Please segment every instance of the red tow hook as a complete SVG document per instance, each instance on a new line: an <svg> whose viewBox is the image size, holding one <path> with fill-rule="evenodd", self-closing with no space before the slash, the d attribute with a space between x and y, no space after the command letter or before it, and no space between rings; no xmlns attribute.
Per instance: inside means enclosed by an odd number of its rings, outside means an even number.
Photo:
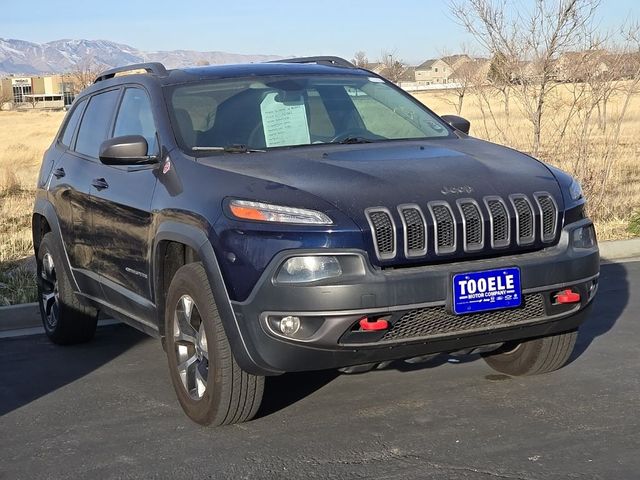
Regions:
<svg viewBox="0 0 640 480"><path fill-rule="evenodd" d="M579 293L574 292L570 289L569 289L558 292L555 296L555 300L557 304L568 304L580 302L581 298Z"/></svg>
<svg viewBox="0 0 640 480"><path fill-rule="evenodd" d="M359 325L361 330L370 331L380 331L385 330L389 328L389 324L387 320L381 319L370 321L367 317L363 317L363 318L359 320Z"/></svg>

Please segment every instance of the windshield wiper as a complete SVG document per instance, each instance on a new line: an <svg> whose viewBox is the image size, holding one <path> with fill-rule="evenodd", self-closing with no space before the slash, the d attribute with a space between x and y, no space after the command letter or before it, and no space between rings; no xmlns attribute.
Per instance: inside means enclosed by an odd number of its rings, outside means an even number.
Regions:
<svg viewBox="0 0 640 480"><path fill-rule="evenodd" d="M231 144L233 145L221 146L196 146L192 147L191 151L210 151L214 152L235 153L245 153L266 152L266 150L256 149L250 148L245 145L239 144Z"/></svg>
<svg viewBox="0 0 640 480"><path fill-rule="evenodd" d="M372 143L375 141L364 137L354 136L349 136L336 143L345 144L357 144Z"/></svg>

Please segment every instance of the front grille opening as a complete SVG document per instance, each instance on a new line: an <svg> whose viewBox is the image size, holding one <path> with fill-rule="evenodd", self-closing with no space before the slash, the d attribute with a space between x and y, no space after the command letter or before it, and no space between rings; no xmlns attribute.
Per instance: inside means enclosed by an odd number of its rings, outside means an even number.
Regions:
<svg viewBox="0 0 640 480"><path fill-rule="evenodd" d="M532 243L534 240L534 218L531 206L527 200L523 197L517 197L512 200L517 214L519 244L523 244Z"/></svg>
<svg viewBox="0 0 640 480"><path fill-rule="evenodd" d="M499 200L494 199L486 201L492 220L492 232L493 246L498 247L507 246L509 243L509 219L507 211L504 204Z"/></svg>
<svg viewBox="0 0 640 480"><path fill-rule="evenodd" d="M437 253L444 253L449 252L455 249L455 223L450 209L446 206L441 204L438 204L431 207L437 234L436 235Z"/></svg>
<svg viewBox="0 0 640 480"><path fill-rule="evenodd" d="M520 308L484 312L459 316L448 312L444 306L428 307L405 312L398 320L394 321L392 327L386 332L381 341L403 340L443 336L478 330L484 330L503 327L545 318L546 314L543 298L541 294L528 294L523 297L523 304Z"/></svg>
<svg viewBox="0 0 640 480"><path fill-rule="evenodd" d="M372 224L376 247L378 254L381 258L394 256L395 252L395 235L392 220L389 214L384 211L373 211L369 213L369 218Z"/></svg>
<svg viewBox="0 0 640 480"><path fill-rule="evenodd" d="M406 230L405 234L406 248L408 256L416 256L426 253L426 241L425 224L419 211L415 208L405 208L401 211L404 221Z"/></svg>
<svg viewBox="0 0 640 480"><path fill-rule="evenodd" d="M552 199L548 196L541 196L543 195L537 197L538 202L541 210L542 220L542 230L543 240L546 241L552 240L555 236L556 224L556 217L557 213L555 205Z"/></svg>
<svg viewBox="0 0 640 480"><path fill-rule="evenodd" d="M481 214L477 206L471 202L464 202L459 205L465 221L464 225L465 231L465 246L467 250L474 250L481 249L483 245L483 223Z"/></svg>

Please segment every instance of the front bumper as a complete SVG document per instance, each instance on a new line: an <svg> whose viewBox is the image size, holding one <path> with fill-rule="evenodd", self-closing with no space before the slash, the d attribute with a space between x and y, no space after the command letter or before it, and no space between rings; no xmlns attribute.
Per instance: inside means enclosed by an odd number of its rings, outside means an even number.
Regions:
<svg viewBox="0 0 640 480"><path fill-rule="evenodd" d="M599 272L599 255L597 246L589 249L575 249L570 244L571 232L576 228L590 224L588 219L566 226L557 245L536 252L485 259L408 268L379 270L368 265L364 276L346 280L304 285L278 285L272 280L280 265L287 257L313 253L322 255L353 253L367 255L362 251L297 250L283 252L274 258L245 302L231 302L246 352L235 352L242 367L253 373L271 375L287 372L327 369L406 358L558 333L575 329L585 320L596 289ZM453 273L487 270L512 266L520 267L524 308L463 316L455 316L448 311ZM299 340L284 337L271 326L269 319L293 314L314 325L314 334ZM361 317L388 315L392 326L389 332L354 332L353 327ZM571 286L581 294L580 304L552 305L552 293ZM425 328L433 318L440 328Z"/></svg>

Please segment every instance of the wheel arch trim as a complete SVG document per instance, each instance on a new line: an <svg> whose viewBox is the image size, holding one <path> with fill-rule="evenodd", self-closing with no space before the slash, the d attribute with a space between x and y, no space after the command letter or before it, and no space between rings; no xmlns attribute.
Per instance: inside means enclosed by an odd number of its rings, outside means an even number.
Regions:
<svg viewBox="0 0 640 480"><path fill-rule="evenodd" d="M37 197L35 202L32 217L32 239L34 234L34 219L35 215L39 215L45 218L50 227L54 237L60 249L64 256L63 263L65 271L71 281L74 292L80 292L79 287L70 264L70 262L64 241L62 237L62 233L58 219L58 217L53 204L46 199L41 197ZM35 252L36 256L37 258L37 252Z"/></svg>
<svg viewBox="0 0 640 480"><path fill-rule="evenodd" d="M203 264L222 322L226 334L235 358L241 368L247 372L260 375L269 374L279 374L283 372L275 371L257 360L252 348L241 333L241 329L238 320L232 307L230 299L219 264L209 237L203 230L195 226L175 221L165 221L158 227L153 244L153 274L154 290L158 312L158 322L164 322L164 305L160 305L161 296L159 291L160 285L158 276L159 268L159 244L163 241L172 241L184 244L194 250Z"/></svg>

